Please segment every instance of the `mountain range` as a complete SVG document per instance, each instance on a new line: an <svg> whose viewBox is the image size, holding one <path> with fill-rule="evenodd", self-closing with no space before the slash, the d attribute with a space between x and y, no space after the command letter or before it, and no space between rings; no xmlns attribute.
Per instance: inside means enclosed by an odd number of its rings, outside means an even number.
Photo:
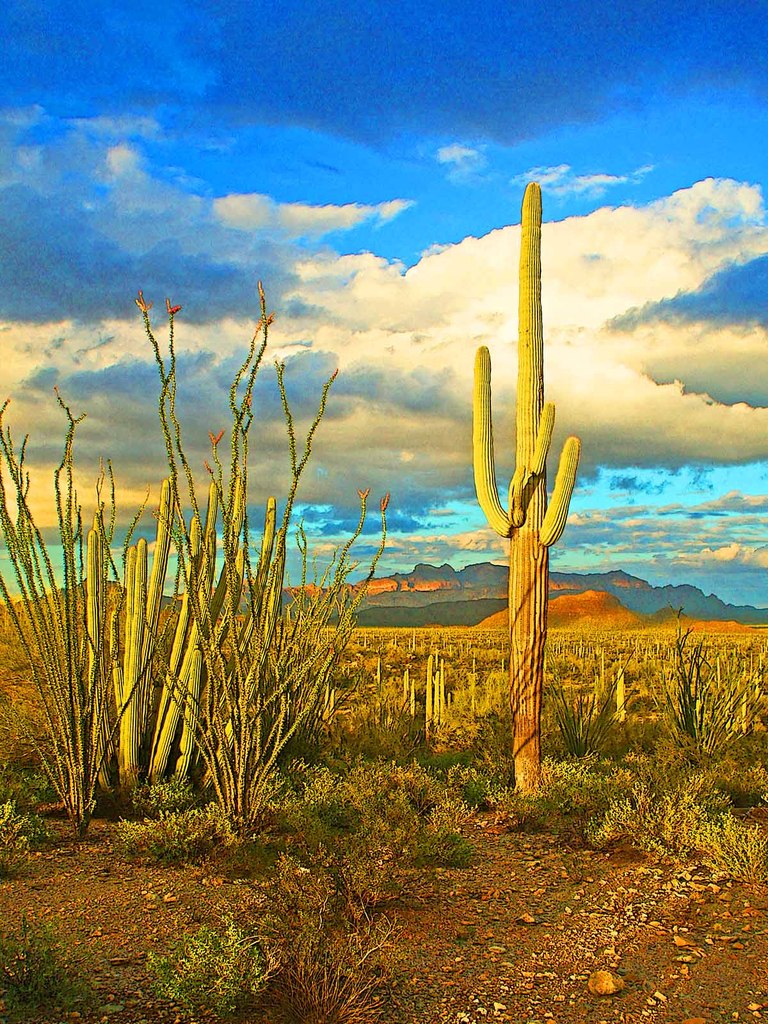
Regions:
<svg viewBox="0 0 768 1024"><path fill-rule="evenodd" d="M768 608L727 604L714 594L707 595L697 587L689 585L655 586L620 569L602 573L550 573L550 621L553 625L575 623L586 619L620 628L655 624L681 610L690 619L721 623L731 622L746 625L768 624ZM447 564L436 566L420 562L412 571L373 579L358 617L360 626L477 625L507 610L508 567L489 562L482 562L457 570ZM503 616L486 624L503 624Z"/></svg>

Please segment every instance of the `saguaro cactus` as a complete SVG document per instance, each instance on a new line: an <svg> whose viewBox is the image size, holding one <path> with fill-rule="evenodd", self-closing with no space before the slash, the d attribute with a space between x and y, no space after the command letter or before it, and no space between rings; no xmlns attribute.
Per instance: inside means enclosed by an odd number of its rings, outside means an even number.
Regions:
<svg viewBox="0 0 768 1024"><path fill-rule="evenodd" d="M488 348L478 348L475 364L473 442L475 483L479 502L495 532L510 539L509 607L510 645L510 694L514 728L513 751L517 789L528 793L539 786L541 767L540 727L547 617L549 547L559 539L564 529L580 454L580 440L570 436L563 447L551 502L547 505L546 460L551 442L555 415L554 405L543 400L543 337L541 295L541 189L533 182L526 189L523 204L519 288L519 326L516 425L516 464L509 488L508 510L501 505L496 482L491 411L491 366Z"/></svg>

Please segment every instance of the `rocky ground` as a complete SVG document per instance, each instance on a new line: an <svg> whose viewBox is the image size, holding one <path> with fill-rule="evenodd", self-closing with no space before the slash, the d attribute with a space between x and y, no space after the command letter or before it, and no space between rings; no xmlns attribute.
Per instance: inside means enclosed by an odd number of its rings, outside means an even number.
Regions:
<svg viewBox="0 0 768 1024"><path fill-rule="evenodd" d="M573 846L560 837L511 831L491 815L476 814L465 827L476 852L469 868L427 869L412 892L386 911L398 924L392 951L393 997L385 1012L385 1024L478 1024L493 1021L521 1024L589 1024L646 1022L701 1024L768 1019L768 887L732 881L694 864L678 866L625 848L602 853ZM241 908L257 901L260 882L222 876L214 863L180 868L149 866L119 858L113 847L115 823L96 820L85 842L76 844L67 837L65 822L52 822L59 839L55 847L36 855L20 876L0 884L0 918L4 928L17 926L22 918L53 922L83 974L93 979L97 994L92 1010L64 1015L53 1008L29 1019L31 1023L193 1024L213 1017L191 1014L153 995L146 960L150 951L165 952L175 940L204 923L218 924L229 908ZM279 1020L267 1004L245 1019L255 1021Z"/></svg>

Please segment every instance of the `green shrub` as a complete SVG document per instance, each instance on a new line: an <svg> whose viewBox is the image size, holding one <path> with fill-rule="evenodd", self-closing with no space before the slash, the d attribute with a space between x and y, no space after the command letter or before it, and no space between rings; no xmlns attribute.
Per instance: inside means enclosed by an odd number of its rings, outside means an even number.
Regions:
<svg viewBox="0 0 768 1024"><path fill-rule="evenodd" d="M458 796L469 808L487 810L496 806L499 800L507 791L507 786L502 783L499 778L480 770L476 766L466 765L454 765L448 771L446 778L446 784L450 792Z"/></svg>
<svg viewBox="0 0 768 1024"><path fill-rule="evenodd" d="M120 821L117 830L118 847L124 855L144 858L152 862L171 864L200 861L218 847L235 843L236 837L227 818L217 805L211 804L205 807L176 812L160 812L159 819L140 822Z"/></svg>
<svg viewBox="0 0 768 1024"><path fill-rule="evenodd" d="M642 849L681 859L700 857L713 867L736 878L751 881L764 881L768 876L768 838L758 826L742 824L730 813L730 798L714 786L708 772L698 772L683 780L673 780L665 787L662 781L651 787L647 780L638 780L629 795L613 801L605 813L591 822L586 836L593 845L601 847L620 840L628 841Z"/></svg>
<svg viewBox="0 0 768 1024"><path fill-rule="evenodd" d="M13 764L5 764L0 767L0 803L12 802L21 810L31 810L41 803L54 801L57 797L47 778L40 770L35 768L19 767Z"/></svg>
<svg viewBox="0 0 768 1024"><path fill-rule="evenodd" d="M768 837L758 825L741 823L729 813L714 820L704 820L699 835L699 842L708 862L714 867L734 878L750 882L765 883L768 878Z"/></svg>
<svg viewBox="0 0 768 1024"><path fill-rule="evenodd" d="M0 804L0 879L11 877L26 863L30 849L40 845L47 839L47 831L42 820L34 814L19 814L13 801Z"/></svg>
<svg viewBox="0 0 768 1024"><path fill-rule="evenodd" d="M85 983L75 975L52 928L47 925L31 925L24 916L18 933L0 933L0 978L7 1007L23 1019L27 1011L57 1007L65 1011L89 1000L90 991Z"/></svg>
<svg viewBox="0 0 768 1024"><path fill-rule="evenodd" d="M137 816L144 818L158 818L164 813L175 813L189 810L200 802L189 779L173 776L168 779L157 783L146 782L135 787L131 795L131 806Z"/></svg>
<svg viewBox="0 0 768 1024"><path fill-rule="evenodd" d="M256 934L245 931L230 920L223 934L205 925L176 945L169 956L148 955L148 964L156 977L156 988L159 994L193 1011L209 1009L220 1015L230 1015L244 1009L264 986L269 973L267 959Z"/></svg>

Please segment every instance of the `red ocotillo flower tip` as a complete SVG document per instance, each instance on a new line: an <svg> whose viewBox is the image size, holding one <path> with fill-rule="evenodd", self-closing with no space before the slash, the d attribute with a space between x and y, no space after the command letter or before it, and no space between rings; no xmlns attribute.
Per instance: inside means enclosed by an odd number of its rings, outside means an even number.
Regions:
<svg viewBox="0 0 768 1024"><path fill-rule="evenodd" d="M357 493L361 501L365 501L369 495L370 491L370 488L364 490L358 489Z"/></svg>
<svg viewBox="0 0 768 1024"><path fill-rule="evenodd" d="M209 432L209 436L212 446L216 446L220 441L224 433L224 429L221 429L217 435L215 435L211 432Z"/></svg>
<svg viewBox="0 0 768 1024"><path fill-rule="evenodd" d="M183 308L179 305L171 306L170 299L166 298L166 306L168 314L172 316L179 312Z"/></svg>
<svg viewBox="0 0 768 1024"><path fill-rule="evenodd" d="M330 381L334 381L337 377L339 372L339 368L337 367L334 371L330 378Z"/></svg>
<svg viewBox="0 0 768 1024"><path fill-rule="evenodd" d="M209 474L213 475L213 472L210 465L207 460L204 460L204 466L206 470L207 470Z"/></svg>
<svg viewBox="0 0 768 1024"><path fill-rule="evenodd" d="M151 309L153 304L152 302L146 303L143 296L143 290L138 290L138 296L135 300L136 304L141 311L146 314Z"/></svg>
<svg viewBox="0 0 768 1024"><path fill-rule="evenodd" d="M388 491L381 500L380 508L382 513L386 512L390 499L390 494Z"/></svg>

